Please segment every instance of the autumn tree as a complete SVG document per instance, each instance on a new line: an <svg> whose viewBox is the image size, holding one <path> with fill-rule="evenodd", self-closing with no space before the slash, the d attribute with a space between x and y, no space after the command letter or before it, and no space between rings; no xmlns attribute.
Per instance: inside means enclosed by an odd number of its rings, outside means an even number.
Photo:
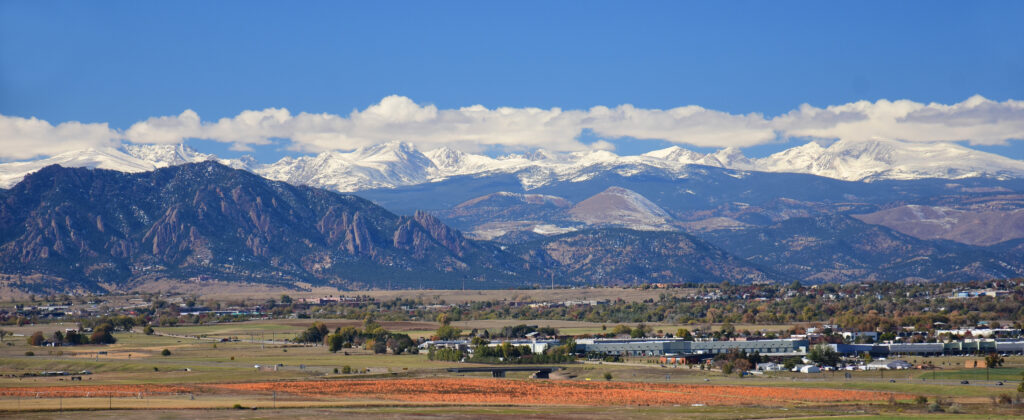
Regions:
<svg viewBox="0 0 1024 420"><path fill-rule="evenodd" d="M113 327L107 323L96 328L92 334L89 339L90 343L97 344L111 344L116 343L117 339L113 337L112 333Z"/></svg>
<svg viewBox="0 0 1024 420"><path fill-rule="evenodd" d="M45 337L41 331L35 331L32 335L28 337L27 342L29 345L36 346L42 346L45 342Z"/></svg>
<svg viewBox="0 0 1024 420"><path fill-rule="evenodd" d="M992 368L997 368L1002 366L1004 362L1003 357L996 353L989 353L985 358L986 363L987 367Z"/></svg>

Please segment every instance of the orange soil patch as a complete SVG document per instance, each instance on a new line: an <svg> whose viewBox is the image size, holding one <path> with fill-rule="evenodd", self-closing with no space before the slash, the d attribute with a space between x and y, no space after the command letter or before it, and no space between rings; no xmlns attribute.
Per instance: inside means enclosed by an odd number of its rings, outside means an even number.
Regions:
<svg viewBox="0 0 1024 420"><path fill-rule="evenodd" d="M209 385L210 387L230 390L266 392L275 391L308 396L432 403L469 404L552 405L616 406L623 405L688 405L692 404L780 406L798 403L825 403L855 401L882 401L888 399L890 393L866 391L744 386L658 384L625 382L529 381L492 379L445 378L440 379L343 380L339 381L312 381L249 383Z"/></svg>
<svg viewBox="0 0 1024 420"><path fill-rule="evenodd" d="M660 384L627 382L536 381L473 378L337 380L188 385L91 385L0 388L0 396L41 397L120 397L138 394L149 395L187 394L259 394L273 391L318 399L395 401L437 404L568 405L600 406L645 405L679 405L702 404L713 406L779 406L802 404L875 401L886 401L892 393L870 391L744 386ZM899 398L910 398L903 394L894 394Z"/></svg>

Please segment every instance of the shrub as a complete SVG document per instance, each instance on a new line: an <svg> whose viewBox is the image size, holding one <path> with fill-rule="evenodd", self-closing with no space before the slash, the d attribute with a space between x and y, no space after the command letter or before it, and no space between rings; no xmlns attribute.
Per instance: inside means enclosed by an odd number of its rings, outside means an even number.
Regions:
<svg viewBox="0 0 1024 420"><path fill-rule="evenodd" d="M338 368L334 368L333 371L334 374L338 374L339 373L339 369Z"/></svg>
<svg viewBox="0 0 1024 420"><path fill-rule="evenodd" d="M161 353L162 356L170 356L171 354L171 353L168 348L167 350L166 348L162 350Z"/></svg>
<svg viewBox="0 0 1024 420"><path fill-rule="evenodd" d="M927 397L925 396L917 396L915 399L915 403L919 405L923 405L927 404Z"/></svg>
<svg viewBox="0 0 1024 420"><path fill-rule="evenodd" d="M32 351L27 351L23 354L25 354L25 356L34 356L34 352Z"/></svg>
<svg viewBox="0 0 1024 420"><path fill-rule="evenodd" d="M245 409L245 407L240 404L237 403L232 406L233 409L239 409L237 410Z"/></svg>
<svg viewBox="0 0 1024 420"><path fill-rule="evenodd" d="M1013 397L1009 394L1005 393L1003 394L999 394L997 402L1000 404L1006 404L1008 405L1013 403Z"/></svg>
<svg viewBox="0 0 1024 420"><path fill-rule="evenodd" d="M351 366L347 365L346 365L342 367L342 373L344 374L348 374L352 373L352 369Z"/></svg>
<svg viewBox="0 0 1024 420"><path fill-rule="evenodd" d="M160 371L159 370L159 368L154 366L153 368L154 372Z"/></svg>
<svg viewBox="0 0 1024 420"><path fill-rule="evenodd" d="M144 329L145 336L146 335L153 335L155 331L154 330L152 326L146 326Z"/></svg>
<svg viewBox="0 0 1024 420"><path fill-rule="evenodd" d="M604 375L604 379L607 381L611 381L613 377L613 375L609 372L605 372Z"/></svg>
<svg viewBox="0 0 1024 420"><path fill-rule="evenodd" d="M944 411L941 406L937 401L934 401L928 405L928 411L933 413L938 412L942 412Z"/></svg>

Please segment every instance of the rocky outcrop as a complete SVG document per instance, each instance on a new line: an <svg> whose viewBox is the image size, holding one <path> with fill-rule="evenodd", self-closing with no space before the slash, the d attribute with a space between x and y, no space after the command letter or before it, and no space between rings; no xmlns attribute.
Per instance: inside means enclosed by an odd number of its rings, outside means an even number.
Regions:
<svg viewBox="0 0 1024 420"><path fill-rule="evenodd" d="M415 211L413 219L428 232L431 237L443 246L460 257L464 254L466 246L466 240L459 231L451 228L444 224L437 218L423 211Z"/></svg>

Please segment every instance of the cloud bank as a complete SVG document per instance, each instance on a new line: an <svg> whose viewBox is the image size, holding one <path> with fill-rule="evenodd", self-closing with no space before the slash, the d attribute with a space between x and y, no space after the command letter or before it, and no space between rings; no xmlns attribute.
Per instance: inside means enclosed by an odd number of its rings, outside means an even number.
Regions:
<svg viewBox="0 0 1024 420"><path fill-rule="evenodd" d="M792 111L769 119L761 114L733 114L693 105L669 109L645 109L626 104L612 108L600 106L582 110L501 107L492 110L480 105L451 109L419 104L404 96L387 96L378 103L346 115L305 113L293 114L283 107L244 111L234 117L204 122L197 113L189 109L176 116L160 116L137 122L125 130L113 130L104 123L63 122L55 126L41 119L0 116L0 159L23 159L90 147L106 147L125 142L145 144L175 144L192 138L228 143L240 151L281 138L290 150L305 152L352 149L394 140L408 141L425 150L440 146L451 146L472 152L495 146L517 151L541 147L557 151L575 151L597 148L608 149L613 144L603 140L586 144L578 139L585 129L606 140L628 137L644 140L660 140L701 147L745 147L785 140L792 137L855 140L882 138L924 142L959 141L989 145L1024 139L1024 101L1009 100L999 103L977 95L952 105L901 100L862 101L820 108L805 104Z"/></svg>

